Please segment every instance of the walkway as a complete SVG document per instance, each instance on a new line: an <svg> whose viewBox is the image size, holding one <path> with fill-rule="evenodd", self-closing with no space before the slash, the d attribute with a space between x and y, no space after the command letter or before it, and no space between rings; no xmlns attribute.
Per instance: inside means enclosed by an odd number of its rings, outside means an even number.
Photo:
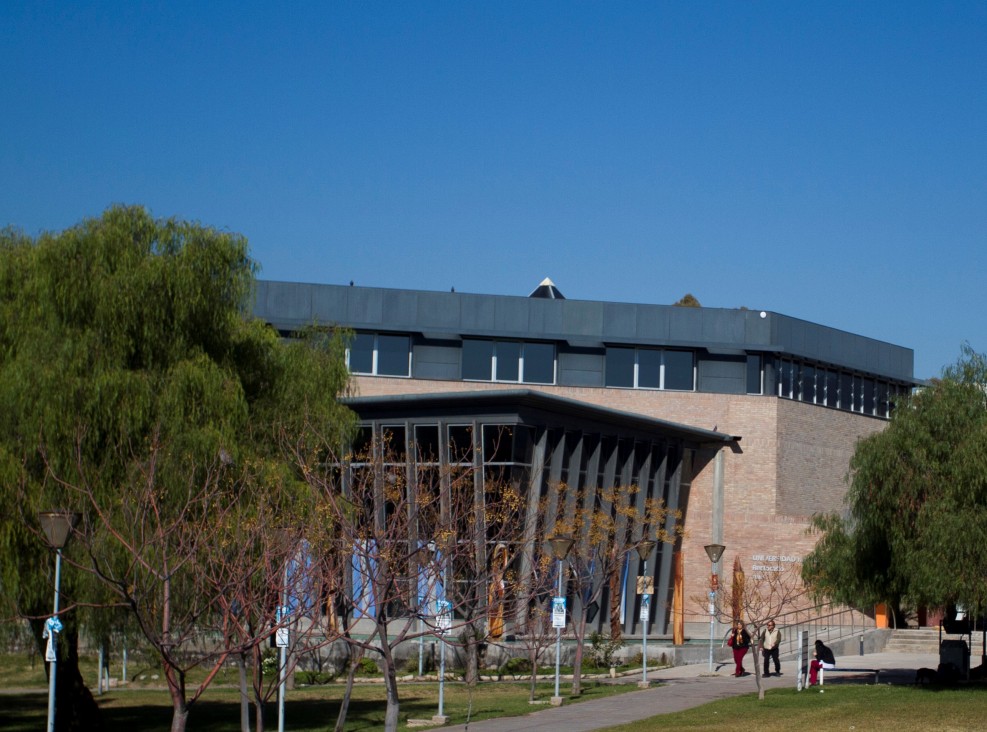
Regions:
<svg viewBox="0 0 987 732"><path fill-rule="evenodd" d="M445 732L512 732L519 730L538 732L586 732L644 719L659 714L679 711L731 696L757 692L754 674L738 679L729 675L730 668L722 665L717 672L710 676L708 663L649 671L649 680L663 685L596 700L545 708L522 717L500 718L441 728ZM838 658L840 669L881 669L880 683L913 683L916 669L922 667L936 668L939 661L938 653L873 653L862 656L846 656ZM762 679L766 689L796 686L796 676L793 662L782 663L783 676ZM827 676L827 684L846 677L844 673L830 672ZM873 677L862 675L855 677L870 682Z"/></svg>

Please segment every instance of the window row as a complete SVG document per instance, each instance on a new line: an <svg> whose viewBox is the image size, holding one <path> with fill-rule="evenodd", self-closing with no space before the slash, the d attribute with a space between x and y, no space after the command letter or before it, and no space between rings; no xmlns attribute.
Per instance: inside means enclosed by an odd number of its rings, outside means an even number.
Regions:
<svg viewBox="0 0 987 732"><path fill-rule="evenodd" d="M347 365L350 373L361 374L408 377L411 373L411 343L410 336L366 333L356 333L347 350Z"/></svg>
<svg viewBox="0 0 987 732"><path fill-rule="evenodd" d="M461 378L467 380L541 384L554 384L556 380L555 345L550 343L503 340L463 339L461 355ZM357 333L347 350L347 366L352 374L407 377L411 376L411 340L409 336L366 333Z"/></svg>
<svg viewBox="0 0 987 732"><path fill-rule="evenodd" d="M895 398L905 392L905 388L899 385L844 371L835 370L791 360L782 360L778 363L778 396L786 398L884 418L890 417Z"/></svg>
<svg viewBox="0 0 987 732"><path fill-rule="evenodd" d="M781 397L884 418L890 417L893 399L906 390L903 386L845 371L836 370L788 359L777 361L777 395ZM461 354L461 378L465 380L539 384L556 384L556 349L553 343L507 340L463 339ZM694 351L656 348L607 347L605 354L605 387L692 391L696 388L696 360ZM357 333L347 351L347 365L351 373L384 376L411 377L412 341L409 335ZM746 363L746 394L760 394L764 392L763 358L757 354L749 354Z"/></svg>
<svg viewBox="0 0 987 732"><path fill-rule="evenodd" d="M462 379L469 380L548 384L555 384L555 347L552 343L503 340L486 340L464 339L462 347Z"/></svg>
<svg viewBox="0 0 987 732"><path fill-rule="evenodd" d="M605 383L606 387L676 390L690 391L695 389L695 360L693 351L618 347L606 348Z"/></svg>

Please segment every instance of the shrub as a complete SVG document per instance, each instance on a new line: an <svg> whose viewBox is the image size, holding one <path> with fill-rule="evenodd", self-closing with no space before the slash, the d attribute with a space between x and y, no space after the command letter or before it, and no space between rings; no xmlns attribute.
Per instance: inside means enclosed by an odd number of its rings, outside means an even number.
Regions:
<svg viewBox="0 0 987 732"><path fill-rule="evenodd" d="M372 658L364 657L359 660L359 667L355 673L360 676L375 675L380 673L379 669L376 663Z"/></svg>
<svg viewBox="0 0 987 732"><path fill-rule="evenodd" d="M262 671L264 676L272 676L277 675L280 663L278 653L269 649L263 655L261 663Z"/></svg>
<svg viewBox="0 0 987 732"><path fill-rule="evenodd" d="M406 672L417 674L419 666L419 648L414 648L407 658L405 665ZM423 656L422 669L423 673L429 673L435 670L433 660L432 654L426 652L422 654Z"/></svg>
<svg viewBox="0 0 987 732"><path fill-rule="evenodd" d="M608 668L616 665L614 658L615 653L625 645L622 639L611 639L608 635L594 631L590 636L590 641L591 645L590 652L591 660L594 666L598 668Z"/></svg>
<svg viewBox="0 0 987 732"><path fill-rule="evenodd" d="M531 664L528 658L520 657L512 657L505 662L502 667L502 673L511 675L517 677L524 675L529 675L531 671Z"/></svg>
<svg viewBox="0 0 987 732"><path fill-rule="evenodd" d="M322 685L330 683L334 681L335 675L330 673L312 670L310 671L297 671L295 674L295 679L298 684L305 685Z"/></svg>

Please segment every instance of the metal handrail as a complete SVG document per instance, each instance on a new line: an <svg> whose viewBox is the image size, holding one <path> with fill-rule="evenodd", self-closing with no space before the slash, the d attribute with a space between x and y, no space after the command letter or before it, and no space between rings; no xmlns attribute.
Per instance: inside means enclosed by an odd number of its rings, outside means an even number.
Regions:
<svg viewBox="0 0 987 732"><path fill-rule="evenodd" d="M803 631L808 631L809 637L813 641L818 639L829 645L837 641L861 635L866 631L877 627L876 618L869 617L859 610L847 607L824 603L812 607L789 611L774 618L777 627L782 630L783 635L780 653L784 655L795 655L798 647L798 639Z"/></svg>

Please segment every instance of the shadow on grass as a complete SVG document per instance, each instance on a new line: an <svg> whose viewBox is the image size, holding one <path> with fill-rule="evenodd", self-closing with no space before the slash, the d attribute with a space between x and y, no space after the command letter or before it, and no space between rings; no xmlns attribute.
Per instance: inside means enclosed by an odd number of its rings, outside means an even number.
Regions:
<svg viewBox="0 0 987 732"><path fill-rule="evenodd" d="M114 689L97 697L105 730L123 730L127 732L147 732L170 729L172 715L171 702L165 690ZM467 712L473 721L490 718L528 713L531 709L527 703L527 684L492 684L476 697L461 684L448 684L446 691L446 713L454 720L465 721ZM321 732L334 726L340 706L340 688L312 687L289 692L285 712L286 726L295 732ZM240 704L238 694L230 689L216 690L220 696L200 699L190 709L188 724L189 730L202 729L219 732L240 732ZM23 694L0 694L0 728L5 732L33 732L44 728L47 711L47 696L41 693ZM349 706L346 728L357 732L382 729L386 710L386 702L381 688L359 687ZM400 704L401 723L410 718L431 718L437 711L437 690L431 685L420 687L411 685L402 689ZM632 689L595 684L584 686L584 700ZM265 728L274 729L277 722L277 699L265 705ZM540 696L546 699L551 685L539 685ZM376 695L370 698L358 696L368 692ZM253 721L253 705L249 710Z"/></svg>
<svg viewBox="0 0 987 732"><path fill-rule="evenodd" d="M105 730L125 730L129 732L140 732L170 729L173 710L166 695L162 695L160 702L142 701L136 704L129 694L110 692L97 698ZM34 732L45 727L47 716L47 696L43 694L0 694L0 728L7 732ZM330 699L294 699L288 698L285 707L285 716L292 730L323 730L334 725L339 709L339 701ZM240 705L238 700L215 700L201 699L191 707L189 717L189 729L206 729L217 732L240 732ZM382 700L353 699L350 703L347 719L347 730L379 730L383 724L386 703ZM410 694L401 698L401 716L431 716L434 712L434 702L426 697ZM275 729L278 715L277 702L273 701L265 705L265 727ZM253 709L251 705L251 723L253 727Z"/></svg>

